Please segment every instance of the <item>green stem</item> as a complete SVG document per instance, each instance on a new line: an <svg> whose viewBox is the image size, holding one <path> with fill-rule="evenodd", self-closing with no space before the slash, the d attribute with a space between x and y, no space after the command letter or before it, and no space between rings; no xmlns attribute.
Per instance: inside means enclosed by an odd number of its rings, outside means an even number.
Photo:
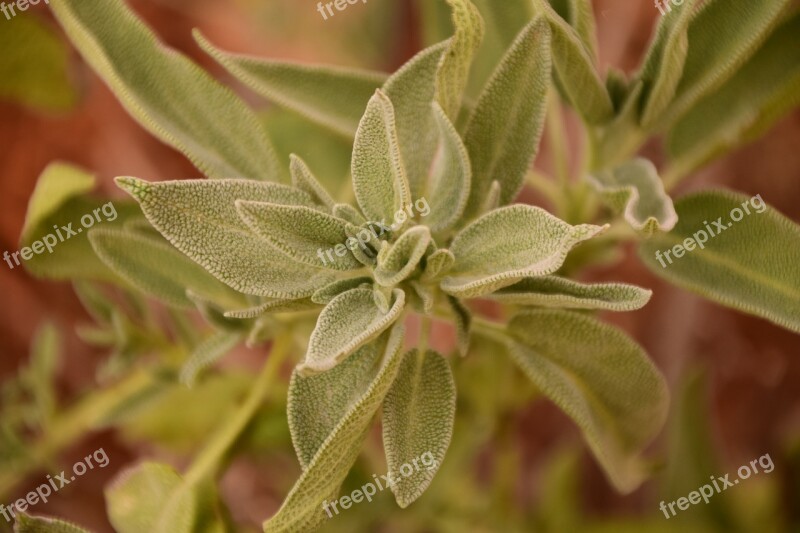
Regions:
<svg viewBox="0 0 800 533"><path fill-rule="evenodd" d="M562 187L566 187L569 182L569 162L566 147L565 139L564 118L559 99L557 93L551 89L548 100L549 102L549 111L546 122L548 138L557 176Z"/></svg>
<svg viewBox="0 0 800 533"><path fill-rule="evenodd" d="M215 475L220 464L227 453L250 423L265 399L271 384L281 365L289 353L291 345L291 337L287 334L277 339L263 368L252 388L248 397L228 423L221 428L204 449L195 459L183 478L187 484L193 484Z"/></svg>

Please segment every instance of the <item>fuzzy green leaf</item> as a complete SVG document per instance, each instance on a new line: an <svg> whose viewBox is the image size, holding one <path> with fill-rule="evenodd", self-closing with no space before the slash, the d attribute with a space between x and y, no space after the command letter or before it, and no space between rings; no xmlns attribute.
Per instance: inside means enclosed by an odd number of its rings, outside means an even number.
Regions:
<svg viewBox="0 0 800 533"><path fill-rule="evenodd" d="M105 492L109 518L114 530L120 533L139 533L146 531L153 533L220 533L225 531L220 518L215 495L211 486L189 484L171 466L151 462L147 462L122 473L117 479Z"/></svg>
<svg viewBox="0 0 800 533"><path fill-rule="evenodd" d="M345 228L348 223L344 220L305 206L279 205L275 204L238 200L236 204L239 214L248 226L271 245L296 261L312 267L324 267L336 270L349 270L361 268L361 264L346 250L345 242L348 238ZM333 262L324 259L325 251L339 246L345 249L343 257L336 253Z"/></svg>
<svg viewBox="0 0 800 533"><path fill-rule="evenodd" d="M228 311L224 315L225 317L243 320L257 318L268 313L275 313L301 311L318 308L318 305L306 297L302 299L284 300L275 300L263 303L253 307Z"/></svg>
<svg viewBox="0 0 800 533"><path fill-rule="evenodd" d="M436 152L439 134L432 109L432 104L435 98L435 90L438 67L443 53L449 44L448 40L421 51L390 77L382 89L394 105L397 136L413 198L420 198L427 179L431 162Z"/></svg>
<svg viewBox="0 0 800 533"><path fill-rule="evenodd" d="M97 73L101 76L132 116L155 136L182 152L200 169L210 177L221 178L229 177L280 180L283 174L269 139L254 113L233 93L180 53L161 44L154 33L131 12L121 0L64 0L51 4L51 9L70 39Z"/></svg>
<svg viewBox="0 0 800 533"><path fill-rule="evenodd" d="M311 295L317 289L333 280L330 271L308 267L292 260L253 232L240 218L235 206L236 200L241 200L310 207L315 205L309 195L301 191L282 185L244 180L197 180L151 183L133 178L117 178L118 185L138 200L147 218L173 245L227 285L243 293L282 299L304 298Z"/></svg>
<svg viewBox="0 0 800 533"><path fill-rule="evenodd" d="M366 391L357 398L351 397L354 401L350 407L321 444L277 513L264 524L264 533L282 533L288 531L311 531L326 519L322 506L326 501L335 498L342 483L358 456L361 445L365 439L371 422L395 379L402 359L400 353L404 331L401 325L392 329L391 333L382 336L375 354L382 357L379 369ZM344 386L354 386L351 382L342 382L340 377L353 375L336 368L316 378L321 380L330 379L329 384L323 381L314 383L328 391L337 391L336 408L332 413L340 412L341 402L347 399L338 395ZM298 431L301 418L294 418L293 431ZM310 414L314 421L320 420L319 415ZM362 357L372 358L369 352L365 352ZM298 435L301 440L306 435ZM304 445L303 450L311 449Z"/></svg>
<svg viewBox="0 0 800 533"><path fill-rule="evenodd" d="M159 238L117 230L97 228L89 232L89 239L96 254L118 275L143 292L172 306L179 308L193 308L194 304L186 295L187 288L202 297L224 306L232 306L243 305L245 301L242 296L215 278L199 265Z"/></svg>
<svg viewBox="0 0 800 533"><path fill-rule="evenodd" d="M548 0L557 13L574 28L592 58L596 56L596 25L591 0Z"/></svg>
<svg viewBox="0 0 800 533"><path fill-rule="evenodd" d="M301 190L311 195L314 200L332 210L336 202L330 195L324 187L315 177L306 163L298 156L292 154L290 157L290 170L292 185L296 188Z"/></svg>
<svg viewBox="0 0 800 533"><path fill-rule="evenodd" d="M226 355L244 340L245 334L242 332L237 332L221 331L212 335L199 344L192 352L187 360L181 369L180 378L180 382L190 387L193 386L198 375L203 369L207 368Z"/></svg>
<svg viewBox="0 0 800 533"><path fill-rule="evenodd" d="M323 310L318 318L316 326L310 337L308 349L303 363L298 366L298 371L305 375L322 372L331 369L359 348L376 338L398 320L405 304L405 292L396 288L392 292L394 302L388 312L384 313L373 303L373 290L357 288L343 293L331 300Z"/></svg>
<svg viewBox="0 0 800 533"><path fill-rule="evenodd" d="M474 57L481 44L485 30L482 18L478 10L470 0L446 0L452 11L452 19L455 30L453 37L449 42L447 53L442 56L438 69L436 87L436 98L448 117L454 122L457 118L460 110L463 93L466 88L471 65Z"/></svg>
<svg viewBox="0 0 800 533"><path fill-rule="evenodd" d="M328 303L337 296L351 289L359 288L362 284L372 284L372 278L365 276L335 281L328 285L319 289L312 295L311 300L318 304L324 305Z"/></svg>
<svg viewBox="0 0 800 533"><path fill-rule="evenodd" d="M780 20L791 0L772 0L761 2L753 2L749 0L709 0L703 4L689 25L688 38L688 50L682 77L674 93L673 101L663 115L666 123L673 122L679 118L702 98L715 90L732 77L763 43Z"/></svg>
<svg viewBox="0 0 800 533"><path fill-rule="evenodd" d="M598 309L616 311L631 311L643 307L650 299L652 292L632 285L613 283L584 284L556 276L544 276L527 278L513 285L500 289L488 297L506 304L577 309Z"/></svg>
<svg viewBox="0 0 800 533"><path fill-rule="evenodd" d="M35 254L29 261L20 261L33 275L50 279L89 279L120 283L121 279L97 257L92 249L81 221L85 215L92 219L92 225L120 226L135 215L141 216L138 206L128 201L103 202L89 198L84 194L94 187L95 180L93 176L74 166L61 163L53 163L44 170L39 179L30 200L21 238L21 248L32 247L34 242L55 242L51 247L52 253ZM65 226L77 234L70 236ZM36 249L42 252L48 251L37 245Z"/></svg>
<svg viewBox="0 0 800 533"><path fill-rule="evenodd" d="M427 257L427 261L422 278L423 281L429 281L437 278L447 273L455 262L455 256L447 249L439 249L429 256Z"/></svg>
<svg viewBox="0 0 800 533"><path fill-rule="evenodd" d="M455 324L458 352L463 358L468 354L471 341L472 315L468 308L462 304L460 300L449 295L447 299L452 311Z"/></svg>
<svg viewBox="0 0 800 533"><path fill-rule="evenodd" d="M458 234L453 241L450 249L456 260L448 276L443 279L441 285L442 289L455 296L463 298L476 297L514 283L530 276L540 276L555 272L563 263L569 250L577 244L602 232L606 228L590 225L571 226L537 207L525 205L513 205L493 211L478 219Z"/></svg>
<svg viewBox="0 0 800 533"><path fill-rule="evenodd" d="M670 129L667 146L674 165L671 170L683 175L762 133L788 111L800 105L800 48L797 44L797 37L800 32L800 14L795 14L772 34L761 49L721 88L702 99Z"/></svg>
<svg viewBox="0 0 800 533"><path fill-rule="evenodd" d="M63 520L30 515L23 513L17 513L17 519L14 529L15 533L89 533L89 530Z"/></svg>
<svg viewBox="0 0 800 533"><path fill-rule="evenodd" d="M797 267L800 262L800 227L767 205L759 196L748 200L745 196L724 191L708 191L682 197L675 203L680 220L672 232L658 235L640 246L639 255L651 270L668 281L732 308L764 318L800 334L800 271ZM733 221L731 212L738 208L743 218L738 222ZM679 244L685 249L679 258L674 251ZM703 249L697 246L698 240L704 240ZM747 205L750 215L745 214L743 204ZM690 238L694 240L694 246L686 241ZM709 226L714 233L713 238L708 231Z"/></svg>
<svg viewBox="0 0 800 533"><path fill-rule="evenodd" d="M412 200L405 168L401 154L395 122L395 117L392 103L383 91L378 91L370 100L355 137L352 165L352 174L356 198L363 213L372 221L391 220L396 212L400 210Z"/></svg>
<svg viewBox="0 0 800 533"><path fill-rule="evenodd" d="M613 105L604 83L595 66L590 52L585 46L577 32L552 9L546 0L533 0L537 14L544 14L552 29L552 57L561 85L572 105L585 121L591 124L601 123L612 118L614 112Z"/></svg>
<svg viewBox="0 0 800 533"><path fill-rule="evenodd" d="M425 226L416 226L403 233L400 237L386 252L378 255L378 264L373 274L377 282L383 286L390 287L398 284L407 278L415 271L431 242L430 230Z"/></svg>
<svg viewBox="0 0 800 533"><path fill-rule="evenodd" d="M659 231L663 232L670 231L675 225L678 219L671 199L664 189L663 183L656 168L648 159L636 158L612 169L586 177L600 193L603 199L616 213L622 213L627 223L637 231L648 237Z"/></svg>
<svg viewBox="0 0 800 533"><path fill-rule="evenodd" d="M657 65L645 72L645 91L643 95L644 106L641 119L641 123L644 128L650 128L660 117L672 100L683 73L684 64L688 53L689 44L688 31L694 10L696 0L687 0L683 5L670 6L673 10L662 23L664 29L659 28L664 34L658 37L659 47ZM663 47L660 43L663 38Z"/></svg>
<svg viewBox="0 0 800 533"><path fill-rule="evenodd" d="M483 205L493 181L497 181L501 188L500 202L505 205L514 199L522 187L526 173L537 152L544 123L547 92L550 81L550 29L543 18L539 18L526 25L513 43L481 95L466 130L465 143L471 158L473 179L466 215L475 217Z"/></svg>
<svg viewBox="0 0 800 533"><path fill-rule="evenodd" d="M429 349L423 356L415 348L404 356L398 375L383 404L383 439L389 473L396 481L391 487L399 506L404 509L423 494L430 484L444 458L452 437L456 407L456 392L455 383L447 360L435 351ZM406 465L412 468L412 473L406 474Z"/></svg>
<svg viewBox="0 0 800 533"><path fill-rule="evenodd" d="M668 390L663 378L640 346L620 331L589 317L572 312L547 310L530 310L515 316L508 327L514 340L508 343L512 357L538 389L568 414L579 426L589 446L615 486L626 493L636 488L644 478L644 468L637 456L661 428L666 418L668 403Z"/></svg>
<svg viewBox="0 0 800 533"><path fill-rule="evenodd" d="M194 36L200 46L239 80L262 96L338 133L353 138L361 116L371 96L386 80L386 74L367 71L319 65L303 65L228 53L214 46L195 29Z"/></svg>

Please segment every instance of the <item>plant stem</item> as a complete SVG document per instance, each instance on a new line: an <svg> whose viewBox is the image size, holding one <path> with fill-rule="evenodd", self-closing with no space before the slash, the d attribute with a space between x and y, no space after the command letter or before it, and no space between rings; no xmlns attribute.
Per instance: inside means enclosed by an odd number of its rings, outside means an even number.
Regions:
<svg viewBox="0 0 800 533"><path fill-rule="evenodd" d="M248 397L230 421L219 430L212 438L210 442L196 458L186 472L184 479L187 484L193 484L210 477L214 476L220 464L229 450L235 443L251 421L266 397L269 387L283 362L289 353L291 345L291 338L289 334L285 334L277 339L261 372L253 386Z"/></svg>
<svg viewBox="0 0 800 533"><path fill-rule="evenodd" d="M549 111L546 122L548 139L550 143L551 152L559 182L564 189L569 183L569 162L566 148L565 139L564 118L559 99L557 93L551 89L548 99L549 103Z"/></svg>

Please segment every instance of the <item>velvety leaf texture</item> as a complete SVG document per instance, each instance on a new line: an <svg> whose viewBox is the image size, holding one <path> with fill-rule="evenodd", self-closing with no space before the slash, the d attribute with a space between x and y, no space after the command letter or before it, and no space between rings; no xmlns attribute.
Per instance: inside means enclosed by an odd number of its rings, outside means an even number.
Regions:
<svg viewBox="0 0 800 533"><path fill-rule="evenodd" d="M415 348L404 356L398 375L383 404L383 438L388 470L397 481L391 488L400 507L405 508L421 496L430 484L444 458L452 436L456 409L456 392L455 383L447 360L435 351L429 349L423 356Z"/></svg>
<svg viewBox="0 0 800 533"><path fill-rule="evenodd" d="M90 533L90 531L74 524L61 520L37 516L32 516L18 512L16 524L14 529L15 533Z"/></svg>
<svg viewBox="0 0 800 533"><path fill-rule="evenodd" d="M220 178L229 177L276 180L283 179L281 168L268 137L254 114L233 92L221 85L183 55L162 45L154 34L119 0L64 0L50 5L52 12L85 59L104 80L135 119L159 139L181 151L200 169L210 177Z"/></svg>
<svg viewBox="0 0 800 533"><path fill-rule="evenodd" d="M305 375L322 372L331 369L359 348L372 340L390 327L399 317L405 305L405 293L399 289L393 290L393 302L389 311L385 313L378 309L373 301L372 290L356 288L341 294L330 301L319 316L316 326L310 337L308 350L302 364L298 366L298 371Z"/></svg>
<svg viewBox="0 0 800 533"><path fill-rule="evenodd" d="M604 231L604 227L589 225L571 226L539 208L526 205L513 205L493 211L478 219L456 236L450 248L456 260L452 269L442 281L441 288L454 296L465 298L480 296L516 282L528 276L540 276L555 272L563 263L569 250L575 245Z"/></svg>
<svg viewBox="0 0 800 533"><path fill-rule="evenodd" d="M324 187L315 177L306 163L298 156L292 154L290 157L290 172L293 186L311 195L313 199L322 205L332 210L336 202L330 195Z"/></svg>
<svg viewBox="0 0 800 533"><path fill-rule="evenodd" d="M227 53L215 47L196 30L195 37L201 47L237 78L260 95L342 135L353 137L366 104L374 93L386 81L386 75L374 72L319 65L307 65L267 60L256 57Z"/></svg>
<svg viewBox="0 0 800 533"><path fill-rule="evenodd" d="M522 187L526 173L537 152L544 123L547 92L550 81L550 28L543 18L537 18L525 27L513 43L485 88L470 119L465 135L465 144L471 157L473 178L467 210L468 216L475 216L483 205L493 181L497 181L501 187L500 202L505 205L514 199Z"/></svg>
<svg viewBox="0 0 800 533"><path fill-rule="evenodd" d="M800 262L800 226L766 205L760 198L750 198L726 191L708 191L685 196L675 203L680 220L672 232L658 235L640 246L639 255L648 267L659 276L679 286L700 294L712 300L735 309L764 318L800 334L800 271L797 267ZM674 248L679 245L685 250L678 257ZM745 214L743 204L747 205L750 215ZM693 239L695 244L688 244L687 239ZM739 222L733 220L741 215Z"/></svg>
<svg viewBox="0 0 800 533"><path fill-rule="evenodd" d="M290 492L277 514L264 523L264 533L282 533L288 531L309 531L319 526L326 517L322 507L325 500L335 498L344 479L357 458L370 424L396 377L402 359L400 351L404 332L401 326L392 329L391 333L382 337L379 350L384 354L380 369L364 394L360 396L335 427L319 448Z"/></svg>
<svg viewBox="0 0 800 533"><path fill-rule="evenodd" d="M464 91L466 87L471 64L484 35L484 28L483 21L478 10L470 0L446 0L451 9L453 24L455 28L455 33L449 43L447 52L442 57L437 74L436 97L442 108L451 120L455 120L459 112Z"/></svg>
<svg viewBox="0 0 800 533"><path fill-rule="evenodd" d="M584 284L556 276L530 277L515 284L498 290L489 297L502 303L529 306L564 308L571 309L591 309L617 311L631 311L643 307L650 299L652 292L632 285L613 283Z"/></svg>
<svg viewBox="0 0 800 533"><path fill-rule="evenodd" d="M374 272L375 280L382 285L389 287L396 285L411 275L414 271L431 243L430 230L425 226L416 226L403 234L388 250L385 255L378 255L378 265Z"/></svg>
<svg viewBox="0 0 800 533"><path fill-rule="evenodd" d="M638 158L622 164L610 170L588 176L589 180L601 194L606 203L618 213L622 213L627 223L636 230L646 236L650 236L657 231L670 231L675 225L678 219L671 199L664 189L662 181L655 166L648 159Z"/></svg>
<svg viewBox="0 0 800 533"><path fill-rule="evenodd" d="M667 414L668 392L664 379L639 346L622 332L587 316L565 311L532 310L521 313L512 319L509 329L515 340L509 343L511 356L542 393L564 410L580 427L590 448L615 486L623 492L629 492L637 487L644 478L645 468L637 456L662 427Z"/></svg>
<svg viewBox="0 0 800 533"><path fill-rule="evenodd" d="M308 297L317 289L334 280L330 271L305 266L291 259L256 234L240 219L235 203L239 200L295 205L314 206L311 196L301 191L282 185L241 180L198 180L152 183L132 178L117 178L117 184L138 200L149 221L177 248L226 284L243 293L285 299Z"/></svg>

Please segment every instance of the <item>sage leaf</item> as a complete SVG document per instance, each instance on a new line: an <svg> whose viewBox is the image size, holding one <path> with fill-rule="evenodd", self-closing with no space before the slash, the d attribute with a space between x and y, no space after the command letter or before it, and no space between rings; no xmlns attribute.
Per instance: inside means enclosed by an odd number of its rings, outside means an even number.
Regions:
<svg viewBox="0 0 800 533"><path fill-rule="evenodd" d="M242 319L248 319L257 318L267 313L275 313L301 311L318 308L318 305L307 298L302 299L282 300L272 300L249 308L227 311L224 316L229 318Z"/></svg>
<svg viewBox="0 0 800 533"><path fill-rule="evenodd" d="M29 515L21 512L17 512L17 517L14 529L15 533L89 533L89 530L63 520Z"/></svg>
<svg viewBox="0 0 800 533"><path fill-rule="evenodd" d="M549 2L556 12L575 29L586 49L594 59L596 55L596 28L594 15L591 0L549 0Z"/></svg>
<svg viewBox="0 0 800 533"><path fill-rule="evenodd" d="M652 295L652 291L631 285L616 283L602 283L584 284L556 276L544 276L527 278L513 285L500 289L487 297L506 304L529 306L618 311L631 311L644 307Z"/></svg>
<svg viewBox="0 0 800 533"><path fill-rule="evenodd" d="M396 212L403 209L412 199L408 181L399 145L392 103L383 91L377 91L369 102L355 137L352 165L352 175L356 198L361 209L368 219L374 221L391 220Z"/></svg>
<svg viewBox="0 0 800 533"><path fill-rule="evenodd" d="M180 151L208 176L216 178L234 177L280 181L283 177L274 149L255 115L232 91L221 85L185 56L161 44L154 33L131 12L121 0L62 0L49 6L70 39L93 69L102 78L133 117L154 136Z"/></svg>
<svg viewBox="0 0 800 533"><path fill-rule="evenodd" d="M290 173L293 186L309 194L320 204L332 210L336 202L314 176L307 164L299 157L293 154L290 157Z"/></svg>
<svg viewBox="0 0 800 533"><path fill-rule="evenodd" d="M101 228L94 228L89 233L89 239L96 254L117 274L139 290L171 306L179 308L194 308L194 303L185 295L188 289L207 299L224 306L232 306L243 305L245 300L241 295L218 280L199 265L162 240L140 234L134 234L126 231Z"/></svg>
<svg viewBox="0 0 800 533"><path fill-rule="evenodd" d="M456 391L454 379L447 360L437 352L428 349L423 355L415 348L404 356L396 379L383 404L383 438L388 470L397 481L390 487L399 506L404 509L423 494L430 484L444 458L452 437L456 407ZM411 474L406 474L406 465L412 469Z"/></svg>
<svg viewBox="0 0 800 533"><path fill-rule="evenodd" d="M748 0L709 0L703 4L689 25L688 38L688 51L681 79L675 91L673 101L663 115L665 119L660 128L665 127L679 118L702 98L718 88L734 75L762 44L780 21L791 0L773 0L765 2L752 2Z"/></svg>
<svg viewBox="0 0 800 533"><path fill-rule="evenodd" d="M221 533L226 531L218 514L216 500L211 484L193 485L186 481L170 466L151 462L146 462L122 473L112 485L106 489L105 494L109 518L114 530L120 533L140 533L144 531L155 533Z"/></svg>
<svg viewBox="0 0 800 533"><path fill-rule="evenodd" d="M588 181L599 191L604 201L617 213L622 213L626 222L638 232L648 237L659 231L663 232L670 231L675 225L678 219L671 199L664 189L663 183L655 166L648 159L637 158L617 166L612 169L587 176Z"/></svg>
<svg viewBox="0 0 800 533"><path fill-rule="evenodd" d="M336 270L349 270L361 268L361 264L347 250L345 243L348 237L345 231L346 221L312 208L301 206L284 205L238 200L235 205L242 219L253 231L276 248L296 261L312 267L324 267ZM325 252L338 246L345 249L343 256L336 252L333 261L326 260Z"/></svg>
<svg viewBox="0 0 800 533"><path fill-rule="evenodd" d="M466 216L476 216L483 205L493 181L497 181L501 186L500 201L505 206L517 196L523 185L526 173L537 152L544 123L547 92L550 81L550 30L543 18L538 18L524 27L511 46L482 93L467 126L464 141L471 158L473 176Z"/></svg>
<svg viewBox="0 0 800 533"><path fill-rule="evenodd" d="M422 50L390 77L384 85L383 90L394 106L397 136L413 198L420 198L427 178L429 169L437 149L439 134L432 109L432 105L435 99L436 82L440 59L449 45L449 40Z"/></svg>
<svg viewBox="0 0 800 533"><path fill-rule="evenodd" d="M517 282L528 276L540 276L555 272L563 263L569 250L578 243L598 235L606 228L590 225L571 226L537 207L519 204L498 209L483 216L468 226L455 237L450 248L456 260L451 270L441 283L441 288L452 295L462 298L476 297Z"/></svg>
<svg viewBox="0 0 800 533"><path fill-rule="evenodd" d="M800 31L800 14L795 14L778 28L752 58L721 88L702 99L677 122L669 132L667 146L672 162L671 172L680 175L685 175L718 156L761 134L788 111L800 105L800 47L796 45L797 36Z"/></svg>
<svg viewBox="0 0 800 533"><path fill-rule="evenodd" d="M459 354L464 357L468 354L471 340L472 315L468 308L461 303L458 299L448 295L447 299L453 313L454 321L455 325L458 350Z"/></svg>
<svg viewBox="0 0 800 533"><path fill-rule="evenodd" d="M474 57L481 43L485 31L482 18L478 10L470 0L446 0L451 9L455 33L449 42L447 52L442 55L438 69L436 85L436 98L448 117L453 121L457 119L461 106L462 97L467 85L471 65Z"/></svg>
<svg viewBox="0 0 800 533"><path fill-rule="evenodd" d="M646 473L638 455L662 427L667 415L668 391L664 379L640 346L620 331L590 317L573 312L550 310L530 310L515 316L508 326L514 340L509 343L510 352L514 360L542 393L548 397L576 422L593 453L616 488L625 493L637 488Z"/></svg>
<svg viewBox="0 0 800 533"><path fill-rule="evenodd" d="M198 374L204 369L212 365L231 351L240 343L244 340L245 336L244 332L238 332L220 331L210 336L194 348L188 359L181 368L180 377L180 382L189 387L194 386Z"/></svg>
<svg viewBox="0 0 800 533"><path fill-rule="evenodd" d="M338 295L351 289L358 288L365 284L371 285L373 279L364 275L359 277L342 280L337 280L319 289L312 295L311 300L317 304L324 305L328 303Z"/></svg>
<svg viewBox="0 0 800 533"><path fill-rule="evenodd" d="M455 256L447 249L439 249L427 257L427 260L421 280L426 282L433 280L447 273L455 262Z"/></svg>
<svg viewBox="0 0 800 533"><path fill-rule="evenodd" d="M687 195L675 203L680 220L672 232L658 235L640 245L639 255L651 271L670 282L721 304L768 320L792 331L800 333L800 271L797 267L800 262L800 227L770 207L758 196L748 200L745 196L726 191L716 190ZM744 218L734 223L732 212L737 208ZM675 253L678 244L685 248L680 257ZM745 214L743 205L747 205L750 215Z"/></svg>
<svg viewBox="0 0 800 533"><path fill-rule="evenodd" d="M335 498L342 483L358 456L360 448L366 437L370 424L396 377L402 359L400 354L404 329L400 326L394 328L377 343L378 353L383 355L380 368L364 393L354 401L321 444L287 497L277 514L263 524L264 533L281 533L287 531L310 531L326 519L323 505L327 499ZM343 374L333 374L329 385L322 382L314 384L318 387L337 390L346 385L351 386L351 382L333 381L336 377L348 376L347 370L342 370ZM293 431L299 430L300 418L295 418ZM337 395L334 405L341 406L342 397ZM319 416L311 415L314 421L319 420ZM361 357L370 357L368 352ZM320 379L325 379L326 374L321 375ZM303 394L300 387L297 394ZM313 441L315 435L308 435ZM329 372L337 372L337 368Z"/></svg>
<svg viewBox="0 0 800 533"><path fill-rule="evenodd" d="M417 281L410 281L409 284L414 291L410 294L412 298L411 302L415 310L426 315L430 315L433 312L435 303L435 295L432 288Z"/></svg>
<svg viewBox="0 0 800 533"><path fill-rule="evenodd" d="M254 233L240 218L235 205L237 200L264 202L277 204L314 206L313 199L304 192L283 185L245 180L191 180L170 182L150 183L133 178L117 178L116 183L137 200L151 224L178 249L207 270L218 279L242 293L281 299L307 298L317 289L333 280L333 275L325 269L307 267L291 259Z"/></svg>
<svg viewBox="0 0 800 533"><path fill-rule="evenodd" d="M407 278L415 271L431 242L430 230L425 226L416 226L403 233L400 237L388 250L387 254L378 256L378 264L373 273L375 280L380 284L387 287L391 287L398 284Z"/></svg>
<svg viewBox="0 0 800 533"><path fill-rule="evenodd" d="M387 313L381 312L373 302L373 290L357 288L343 293L331 300L322 311L318 318L316 326L310 337L308 349L304 360L298 367L298 371L305 376L331 369L359 348L376 338L398 320L405 304L405 293L399 289L393 289L393 305Z"/></svg>
<svg viewBox="0 0 800 533"><path fill-rule="evenodd" d="M575 30L555 12L546 0L533 0L536 13L545 16L552 29L552 47L551 51L554 65L563 89L572 105L583 119L590 124L597 124L610 120L615 112L604 82L597 71L590 53Z"/></svg>
<svg viewBox="0 0 800 533"><path fill-rule="evenodd" d="M472 178L472 171L468 152L455 128L437 103L433 103L433 110L439 132L439 147L438 154L434 161L430 178L424 191L420 192L419 198L429 199L430 213L425 220L425 224L434 232L450 229L462 217L469 198Z"/></svg>

